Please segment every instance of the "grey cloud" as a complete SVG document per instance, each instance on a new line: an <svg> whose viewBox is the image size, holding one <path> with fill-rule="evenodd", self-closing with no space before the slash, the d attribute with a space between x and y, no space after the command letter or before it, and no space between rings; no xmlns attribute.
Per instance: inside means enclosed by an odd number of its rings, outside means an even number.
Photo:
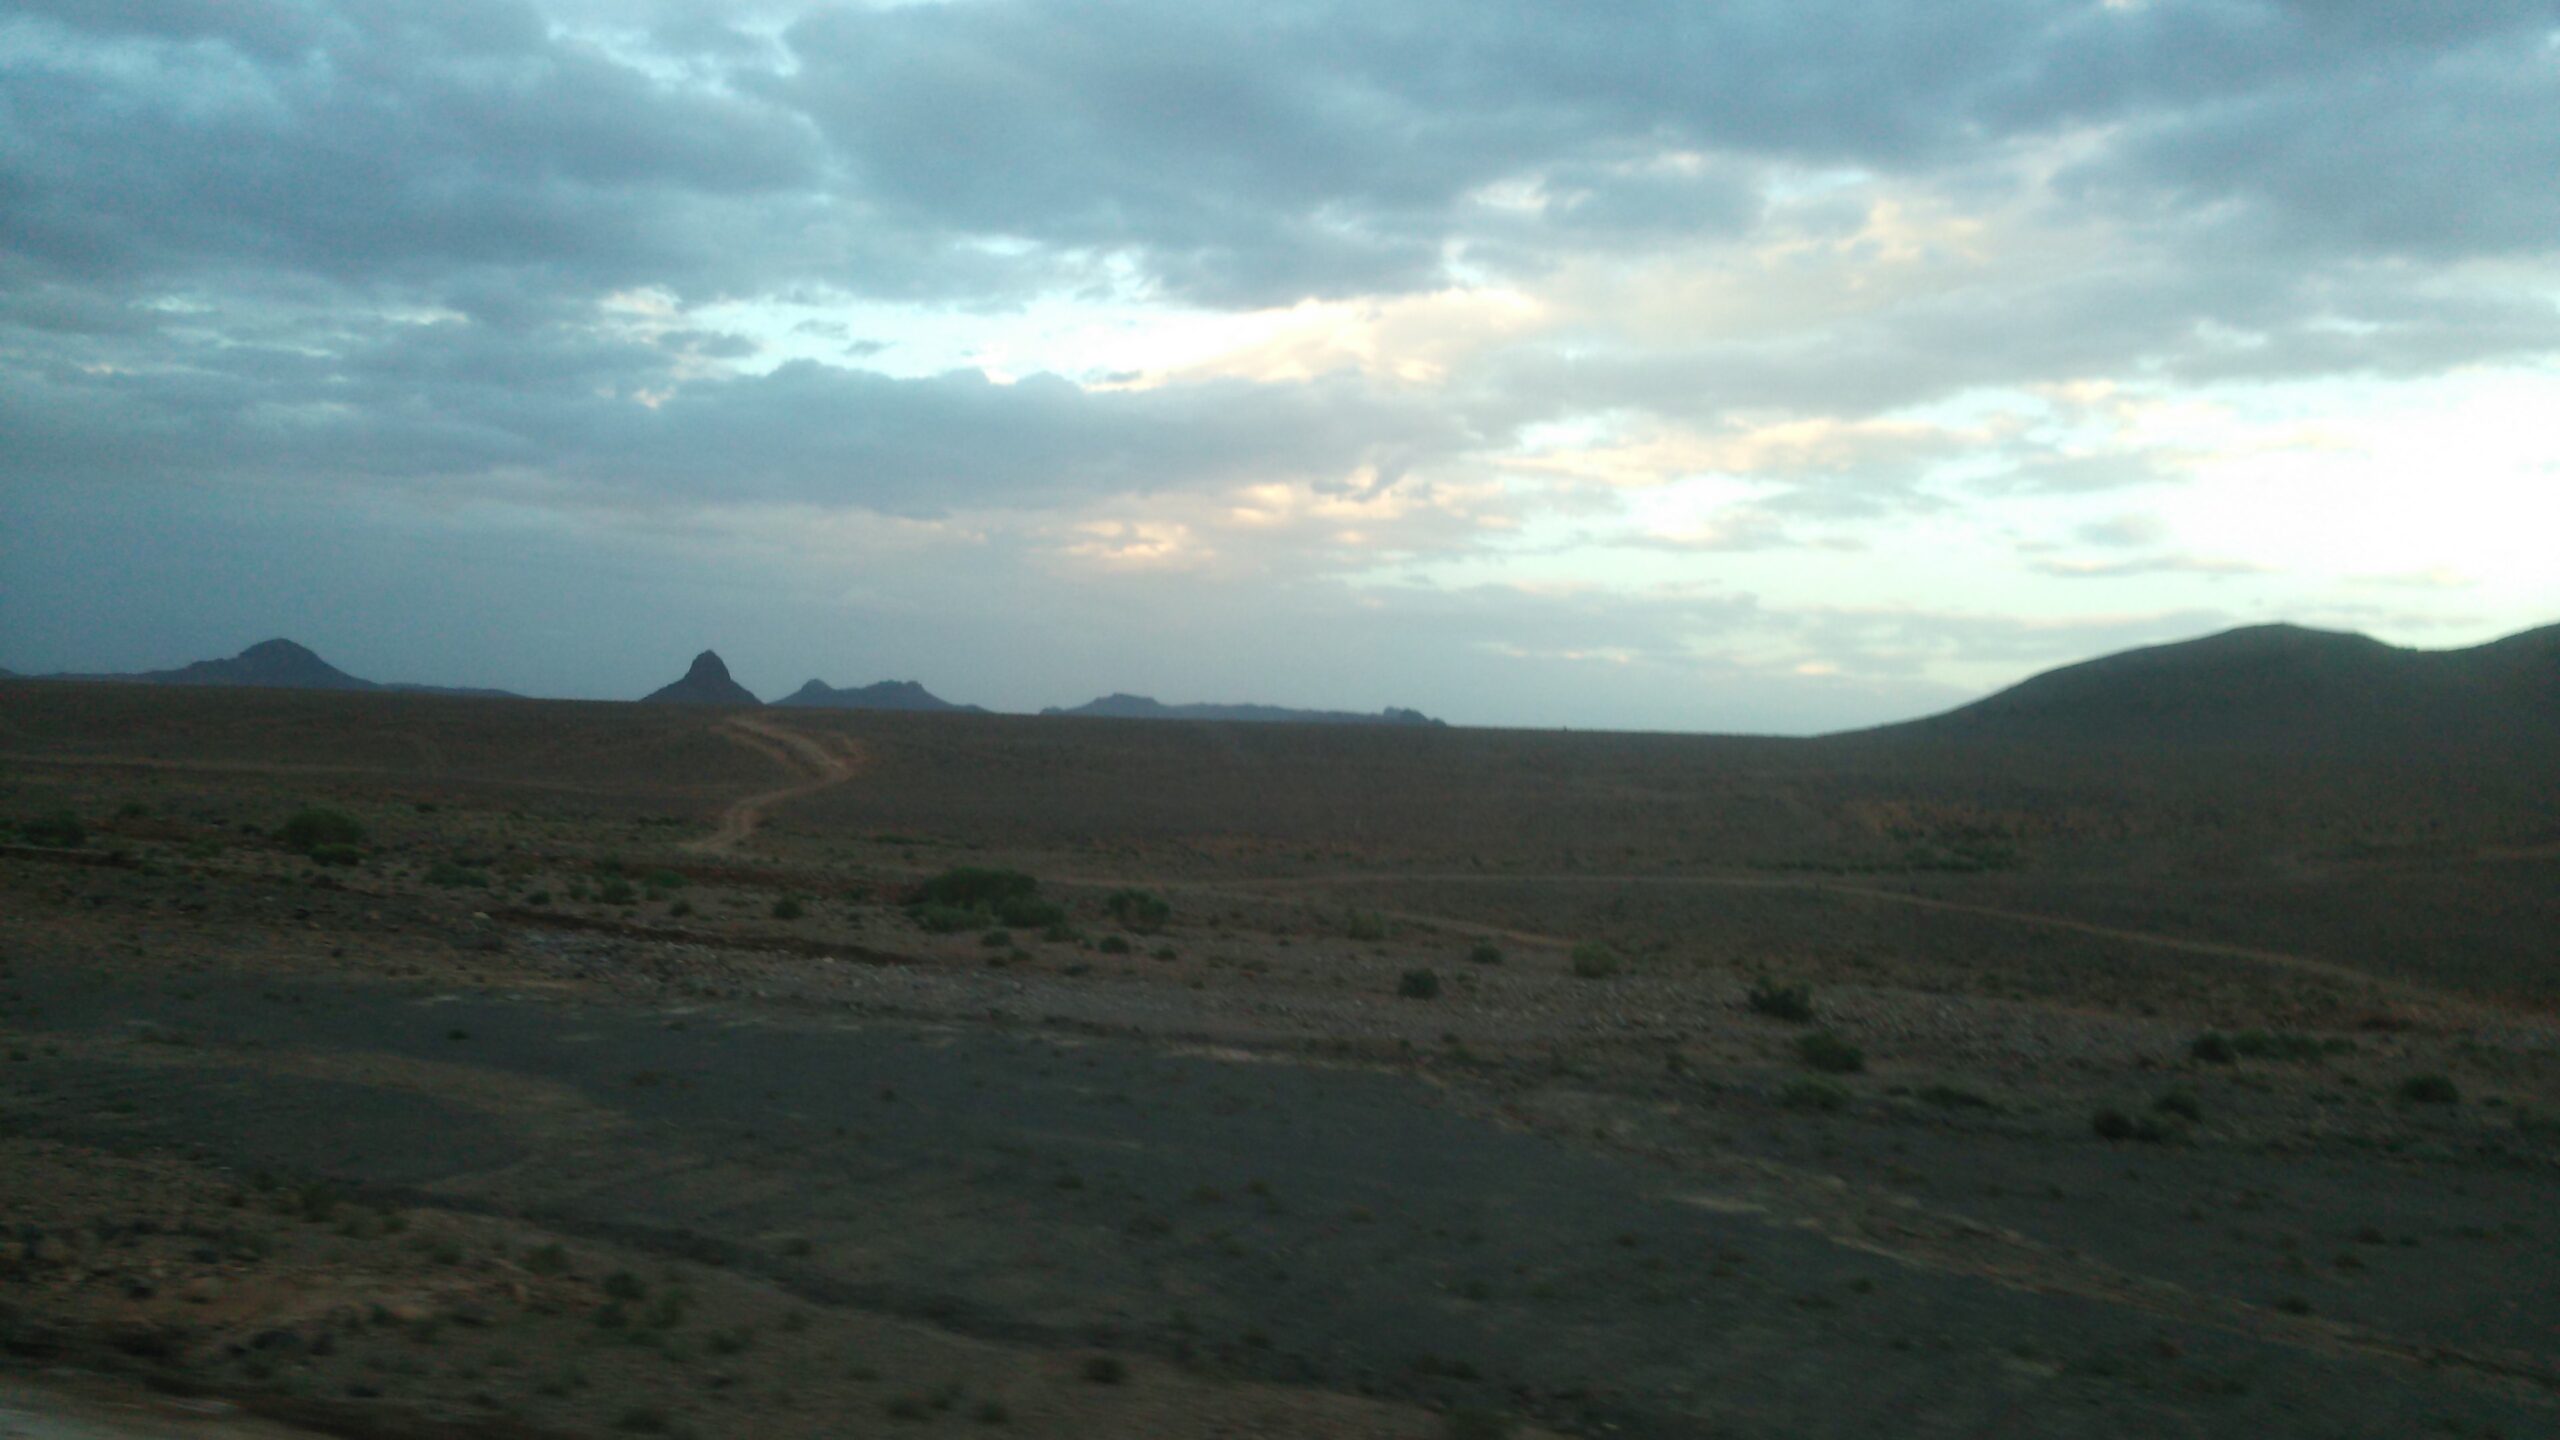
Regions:
<svg viewBox="0 0 2560 1440"><path fill-rule="evenodd" d="M2270 567L2237 560L2174 554L2160 554L2116 560L2080 561L2051 558L2036 560L2030 567L2038 573L2066 579L2120 578L2161 574L2179 574L2218 577L2274 574Z"/></svg>

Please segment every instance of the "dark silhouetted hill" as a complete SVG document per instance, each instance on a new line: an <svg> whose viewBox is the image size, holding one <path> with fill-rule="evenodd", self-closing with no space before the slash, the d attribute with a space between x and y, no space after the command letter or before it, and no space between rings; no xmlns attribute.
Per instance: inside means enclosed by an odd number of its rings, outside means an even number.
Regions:
<svg viewBox="0 0 2560 1440"><path fill-rule="evenodd" d="M51 680L182 686L210 686L310 690L381 691L489 698L522 698L504 690L373 682L342 671L305 646L284 638L262 641L229 658L194 662L174 669L125 673L60 673L36 678Z"/></svg>
<svg viewBox="0 0 2560 1440"><path fill-rule="evenodd" d="M1442 726L1446 723L1412 710L1391 707L1376 714L1296 709L1258 704L1190 704L1168 705L1149 697L1115 693L1073 708L1048 708L1042 715L1061 716L1174 720L1207 720L1252 722Z"/></svg>
<svg viewBox="0 0 2560 1440"><path fill-rule="evenodd" d="M132 678L143 682L176 685L241 685L286 689L368 690L383 688L340 670L303 645L281 638L260 642L227 659L200 661L172 670L144 672Z"/></svg>
<svg viewBox="0 0 2560 1440"><path fill-rule="evenodd" d="M940 698L915 681L884 681L861 687L835 688L813 678L792 694L771 702L773 706L926 712L987 713L981 706L956 704Z"/></svg>
<svg viewBox="0 0 2560 1440"><path fill-rule="evenodd" d="M731 677L724 663L715 652L707 650L696 656L684 677L643 697L642 703L742 706L759 706L761 702Z"/></svg>
<svg viewBox="0 0 2560 1440"><path fill-rule="evenodd" d="M2433 651L2398 648L2359 634L2268 624L2112 655L2048 671L1979 701L1941 715L1861 733L1871 737L1981 740L2181 747L2214 746L2333 752L2466 749L2507 751L2560 744L2560 625L2544 627L2468 649Z"/></svg>

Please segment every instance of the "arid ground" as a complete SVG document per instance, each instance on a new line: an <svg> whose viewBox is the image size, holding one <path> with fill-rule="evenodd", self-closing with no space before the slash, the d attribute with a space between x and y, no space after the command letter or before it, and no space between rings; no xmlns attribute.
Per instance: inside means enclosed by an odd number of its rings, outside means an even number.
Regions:
<svg viewBox="0 0 2560 1440"><path fill-rule="evenodd" d="M2560 1432L2560 761L2546 750L2351 755L1866 737L1813 741L771 711L7 682L0 716L0 1434L1394 1436L2544 1436Z"/></svg>

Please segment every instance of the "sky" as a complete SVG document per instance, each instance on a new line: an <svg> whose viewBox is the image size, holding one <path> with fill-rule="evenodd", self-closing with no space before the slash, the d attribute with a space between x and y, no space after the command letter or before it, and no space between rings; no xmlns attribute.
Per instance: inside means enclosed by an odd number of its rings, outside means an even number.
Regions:
<svg viewBox="0 0 2560 1440"><path fill-rule="evenodd" d="M814 5L741 1L14 0L0 12L0 666L31 672L166 667L287 635L368 678L631 698L711 647L758 693L913 677L951 699L1022 711L1115 692L1354 709L1409 705L1463 724L1811 733L1933 712L2062 662L2241 625L2285 620L2441 649L2560 618L2560 3L2369 0L1582 0L1083 0Z"/></svg>

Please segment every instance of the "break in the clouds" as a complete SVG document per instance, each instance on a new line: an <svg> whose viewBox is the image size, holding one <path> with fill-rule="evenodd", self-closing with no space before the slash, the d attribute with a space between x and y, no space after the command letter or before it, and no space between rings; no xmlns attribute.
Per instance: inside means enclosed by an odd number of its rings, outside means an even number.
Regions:
<svg viewBox="0 0 2560 1440"><path fill-rule="evenodd" d="M628 693L710 642L758 689L916 674L957 697L1022 708L1110 689L1355 707L1410 703L1467 721L1811 730L1892 718L2093 650L2277 617L2454 644L2553 618L2560 586L2539 542L2560 520L2560 4L2168 0L1666 4L794 3L18 3L0 18L0 655L12 669L158 665L288 632L370 672L578 694Z"/></svg>

